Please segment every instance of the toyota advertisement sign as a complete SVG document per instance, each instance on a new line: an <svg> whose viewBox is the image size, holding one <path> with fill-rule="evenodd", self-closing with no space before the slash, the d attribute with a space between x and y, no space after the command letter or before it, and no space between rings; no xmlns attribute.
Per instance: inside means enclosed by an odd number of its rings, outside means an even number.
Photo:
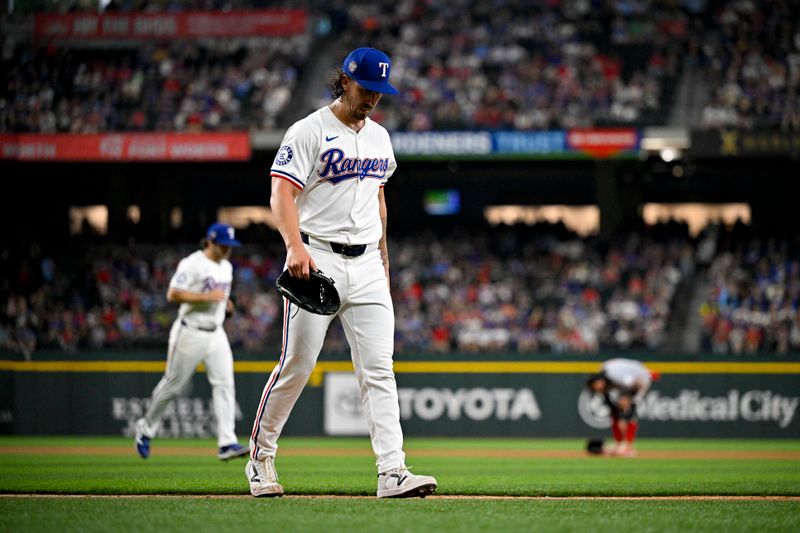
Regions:
<svg viewBox="0 0 800 533"><path fill-rule="evenodd" d="M401 421L406 435L520 436L575 437L606 434L610 426L609 410L602 397L583 389L583 375L551 375L487 374L483 375L429 374L425 375L398 375L398 395ZM796 376L724 375L689 376L685 375L667 375L654 385L638 405L641 435L665 437L764 436L797 438L800 434L798 411L800 392ZM368 433L358 385L352 373L328 373L324 382L324 430L327 435L364 435Z"/></svg>

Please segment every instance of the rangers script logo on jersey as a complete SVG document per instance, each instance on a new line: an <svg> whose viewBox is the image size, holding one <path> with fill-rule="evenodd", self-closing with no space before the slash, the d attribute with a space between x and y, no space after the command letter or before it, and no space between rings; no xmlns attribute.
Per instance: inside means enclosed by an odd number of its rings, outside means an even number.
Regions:
<svg viewBox="0 0 800 533"><path fill-rule="evenodd" d="M389 167L389 158L366 158L362 159L356 158L346 157L343 150L336 148L332 148L322 153L319 160L324 163L324 167L317 173L321 180L326 180L335 185L345 180L355 178L362 180L366 178L371 178L383 180Z"/></svg>

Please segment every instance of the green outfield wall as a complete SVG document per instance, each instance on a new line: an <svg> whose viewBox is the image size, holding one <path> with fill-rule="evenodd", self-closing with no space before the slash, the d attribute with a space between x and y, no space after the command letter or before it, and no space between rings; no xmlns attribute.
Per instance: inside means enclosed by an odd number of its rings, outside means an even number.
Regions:
<svg viewBox="0 0 800 533"><path fill-rule="evenodd" d="M395 362L402 422L406 436L488 436L579 437L608 434L608 418L601 400L582 390L586 375L599 369L599 360L488 360L446 358ZM643 362L662 374L640 404L641 437L673 437L800 438L800 364L799 360L699 361L659 359ZM132 435L134 421L145 411L150 393L164 370L163 360L18 361L0 360L0 433L23 435ZM356 435L367 434L351 364L345 360L319 362L285 429L285 435ZM201 366L184 394L168 410L161 432L163 437L206 437L215 434L210 389ZM249 434L262 390L274 362L236 361L237 432L242 438Z"/></svg>

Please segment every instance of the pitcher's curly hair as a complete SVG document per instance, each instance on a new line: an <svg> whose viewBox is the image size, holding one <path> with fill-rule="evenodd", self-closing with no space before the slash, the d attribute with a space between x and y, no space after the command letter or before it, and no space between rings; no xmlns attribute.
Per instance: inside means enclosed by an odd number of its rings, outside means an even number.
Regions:
<svg viewBox="0 0 800 533"><path fill-rule="evenodd" d="M332 74L330 78L329 85L333 99L338 99L343 95L344 91L341 80L342 75L344 74L343 70L339 68Z"/></svg>

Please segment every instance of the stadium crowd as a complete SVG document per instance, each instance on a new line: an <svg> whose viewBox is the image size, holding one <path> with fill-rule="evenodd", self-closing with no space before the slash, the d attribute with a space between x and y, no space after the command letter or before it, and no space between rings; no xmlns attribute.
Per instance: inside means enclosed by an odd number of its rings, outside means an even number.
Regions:
<svg viewBox="0 0 800 533"><path fill-rule="evenodd" d="M560 226L541 224L531 227L459 229L398 237L390 241L397 353L477 352L484 353L594 353L604 350L661 350L675 305L675 293L682 280L706 290L708 295L700 308L685 310L702 317L701 350L725 355L800 352L800 259L798 243L790 239L760 239L741 231L708 232L695 240L688 237L684 225L666 224L631 232L609 242L577 237ZM38 350L72 351L117 348L163 348L177 310L166 302L166 288L179 259L191 251L191 246L83 244L71 247L71 253L52 254L33 246L24 260L15 262L7 252L0 263L5 284L0 289L0 348L29 357ZM273 283L282 270L284 249L275 232L265 229L233 256L235 312L225 322L234 351L258 354L279 351L282 307ZM334 320L322 353L347 354L348 348L342 327Z"/></svg>
<svg viewBox="0 0 800 533"><path fill-rule="evenodd" d="M135 48L100 50L86 50L55 46L15 47L1 65L6 83L0 95L0 131L48 133L93 133L109 131L192 131L275 130L281 113L289 103L310 44L309 36L304 35L274 39L240 40L177 41L170 43L145 43Z"/></svg>
<svg viewBox="0 0 800 533"><path fill-rule="evenodd" d="M78 246L79 252L69 255L63 254L57 259L34 247L27 259L6 272L10 287L4 287L0 347L28 355L38 348L53 348L69 352L74 350L125 347L158 347L165 342L177 309L166 301L166 290L179 260L191 251L191 245L172 248L151 246ZM231 343L238 348L250 351L262 350L273 332L272 324L281 311L277 295L268 288L280 272L283 258L277 253L262 254L261 250L235 255L234 299L237 309L225 324Z"/></svg>
<svg viewBox="0 0 800 533"><path fill-rule="evenodd" d="M676 287L691 266L692 248L685 239L660 244L635 232L605 248L592 240L542 233L509 230L466 235L458 231L444 235L434 234L398 243L392 248L399 350L421 351L593 353L601 349L658 348L662 343Z"/></svg>
<svg viewBox="0 0 800 533"><path fill-rule="evenodd" d="M670 104L664 91L665 79L671 83L679 72L681 50L686 40L689 18L684 11L667 3L647 1L594 3L577 1L533 3L517 0L477 3L468 0L419 2L388 0L348 5L352 24L341 38L352 49L368 35L370 44L387 51L393 59L393 80L402 94L381 104L376 118L390 129L414 131L468 129L538 130L615 124L626 125L663 121Z"/></svg>
<svg viewBox="0 0 800 533"><path fill-rule="evenodd" d="M292 38L218 39L146 43L140 50L123 42L89 47L74 43L4 42L2 69L6 74L0 95L0 131L36 132L276 130L287 126L280 115L288 106L310 108L319 103L300 101L305 96L296 90L299 73L318 55L310 54L321 34L331 35L341 52L367 43L387 51L393 59L393 82L400 90L398 97L385 99L373 117L391 130L419 131L466 129L539 130L612 125L627 126L663 125L668 122L679 77L687 65L700 67L702 81L697 90L709 90L710 98L699 119L706 128L779 128L800 131L800 8L789 0L724 2L720 0L658 0L537 2L506 0L483 3L470 0L381 0L330 5L300 2L279 5L309 9L311 23L306 34ZM48 6L57 11L154 12L277 6L276 2L250 2L243 0L114 0L98 9L97 2L56 2ZM328 21L326 33L314 29L320 21Z"/></svg>
<svg viewBox="0 0 800 533"><path fill-rule="evenodd" d="M800 5L789 0L772 0L768 2L723 2L711 15L711 22L701 41L702 59L705 66L706 77L711 89L711 100L702 112L703 125L708 128L779 128L790 131L800 131Z"/></svg>
<svg viewBox="0 0 800 533"><path fill-rule="evenodd" d="M506 230L480 231L469 239L455 230L452 234L413 236L391 242L396 317L396 351L401 352L471 351L492 352L595 352L603 348L657 348L661 345L675 288L692 267L692 246L682 238L663 245L635 233L603 250L594 241L581 239L565 232ZM108 246L78 247L76 254L55 256L34 248L20 264L5 263L0 339L3 349L29 355L37 349L77 350L122 347L161 347L177 311L165 301L166 287L178 261L191 247L135 246ZM234 349L253 353L279 349L281 306L273 284L282 267L283 251L279 240L274 239L257 248L252 245L234 255L235 274L233 292L237 310L225 323ZM346 341L337 321L326 341L324 352L347 353Z"/></svg>
<svg viewBox="0 0 800 533"><path fill-rule="evenodd" d="M783 354L800 349L800 255L797 242L784 238L764 239L743 234L734 239L723 242L707 272L708 294L700 310L703 321L702 349L716 353L737 355L764 352Z"/></svg>

